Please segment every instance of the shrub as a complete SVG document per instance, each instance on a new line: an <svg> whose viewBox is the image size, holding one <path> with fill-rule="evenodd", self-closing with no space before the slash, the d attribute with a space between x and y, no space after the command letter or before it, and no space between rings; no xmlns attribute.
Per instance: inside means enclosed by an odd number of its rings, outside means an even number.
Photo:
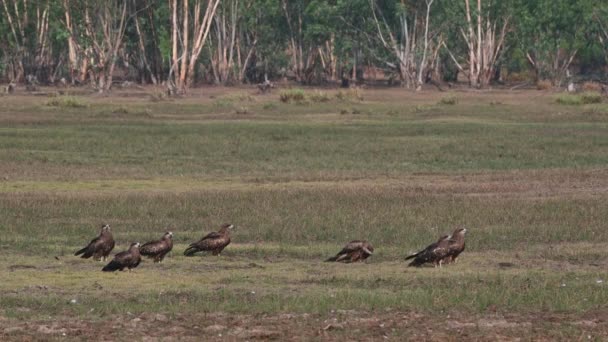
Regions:
<svg viewBox="0 0 608 342"><path fill-rule="evenodd" d="M120 106L112 110L112 113L115 114L129 114L129 109L123 106Z"/></svg>
<svg viewBox="0 0 608 342"><path fill-rule="evenodd" d="M592 92L588 92L580 95L582 103L585 104L592 104L601 103L603 99L601 94L600 93Z"/></svg>
<svg viewBox="0 0 608 342"><path fill-rule="evenodd" d="M235 111L236 114L241 115L245 115L250 113L249 109L246 107L242 107L244 106L237 108Z"/></svg>
<svg viewBox="0 0 608 342"><path fill-rule="evenodd" d="M72 97L56 97L49 100L46 104L46 105L51 107L70 108L86 108L89 106L88 105L77 99Z"/></svg>
<svg viewBox="0 0 608 342"><path fill-rule="evenodd" d="M166 91L157 91L148 95L151 97L149 97L150 101L154 102L158 102L167 100L169 96Z"/></svg>
<svg viewBox="0 0 608 342"><path fill-rule="evenodd" d="M602 98L601 94L597 93L590 92L576 95L570 94L563 94L557 97L556 100L557 103L565 105L575 105L594 104L602 102Z"/></svg>
<svg viewBox="0 0 608 342"><path fill-rule="evenodd" d="M539 80L536 85L538 90L548 90L552 88L552 84L550 81L546 80Z"/></svg>
<svg viewBox="0 0 608 342"><path fill-rule="evenodd" d="M363 95L362 91L358 88L351 88L347 90L342 90L338 91L335 96L338 100L345 101L363 101Z"/></svg>
<svg viewBox="0 0 608 342"><path fill-rule="evenodd" d="M278 107L277 106L277 105L271 102L270 102L263 104L263 109L266 110L272 110Z"/></svg>
<svg viewBox="0 0 608 342"><path fill-rule="evenodd" d="M440 105L455 105L458 103L458 99L456 97L452 96L448 96L441 99L438 103Z"/></svg>
<svg viewBox="0 0 608 342"><path fill-rule="evenodd" d="M588 92L601 92L602 90L602 86L600 83L591 81L587 81L589 82L584 82L582 85L582 90Z"/></svg>
<svg viewBox="0 0 608 342"><path fill-rule="evenodd" d="M556 98L556 102L559 104L566 105L578 105L582 104L581 97L577 95L567 94L563 94L561 95L560 95Z"/></svg>
<svg viewBox="0 0 608 342"><path fill-rule="evenodd" d="M291 90L286 90L281 92L280 95L280 101L286 103L294 102L301 103L305 101L306 97L304 91L301 89L289 89Z"/></svg>
<svg viewBox="0 0 608 342"><path fill-rule="evenodd" d="M318 91L314 91L313 93L309 95L309 99L313 102L326 102L330 101L330 96L325 92L317 90Z"/></svg>

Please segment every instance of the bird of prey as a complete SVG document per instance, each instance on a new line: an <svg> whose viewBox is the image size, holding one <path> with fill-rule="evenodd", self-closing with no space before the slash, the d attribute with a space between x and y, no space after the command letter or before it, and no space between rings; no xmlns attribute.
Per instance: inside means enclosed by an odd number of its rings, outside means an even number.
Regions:
<svg viewBox="0 0 608 342"><path fill-rule="evenodd" d="M119 253L114 256L113 260L104 267L101 271L108 272L113 272L118 270L123 271L126 267L129 271L138 266L141 260L140 249L140 243L136 242L131 244L128 250Z"/></svg>
<svg viewBox="0 0 608 342"><path fill-rule="evenodd" d="M153 258L154 262L162 262L165 256L171 251L173 246L173 242L172 238L174 233L167 231L160 240L148 242L142 245L140 249L140 254L149 258Z"/></svg>
<svg viewBox="0 0 608 342"><path fill-rule="evenodd" d="M213 255L219 255L226 246L231 243L230 232L235 226L231 224L223 224L218 232L212 232L206 235L198 241L191 244L189 246L184 252L184 256L193 256L195 253L203 251L211 251Z"/></svg>
<svg viewBox="0 0 608 342"><path fill-rule="evenodd" d="M107 224L103 224L99 236L91 240L89 244L85 247L77 251L74 255L78 256L82 254L81 258L89 258L93 256L95 260L105 261L115 245L115 242L112 235L110 226Z"/></svg>
<svg viewBox="0 0 608 342"><path fill-rule="evenodd" d="M467 228L457 228L452 234L449 241L448 252L448 256L446 259L446 263L458 262L457 261L458 256L465 250L465 235L467 232Z"/></svg>
<svg viewBox="0 0 608 342"><path fill-rule="evenodd" d="M334 256L326 260L326 262L339 262L350 263L355 262L362 261L366 259L373 254L374 249L370 243L366 241L358 240L353 240L345 245L343 249Z"/></svg>
<svg viewBox="0 0 608 342"><path fill-rule="evenodd" d="M405 258L405 260L415 258L408 266L412 266L419 267L426 263L433 263L437 268L437 266L441 267L443 261L448 255L450 241L451 235L445 235L440 238L435 242L431 244L424 249Z"/></svg>

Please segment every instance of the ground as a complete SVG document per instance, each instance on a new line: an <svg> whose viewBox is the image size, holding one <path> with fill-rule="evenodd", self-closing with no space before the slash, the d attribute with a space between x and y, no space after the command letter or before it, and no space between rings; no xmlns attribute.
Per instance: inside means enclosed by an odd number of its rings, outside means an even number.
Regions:
<svg viewBox="0 0 608 342"><path fill-rule="evenodd" d="M608 340L608 239L606 201L608 197L608 104L558 100L565 95L536 91L491 91L409 92L402 89L304 89L305 98L289 102L287 89L276 89L272 94L258 94L255 88L194 88L185 98L167 99L155 88L117 90L106 96L87 93L86 89L43 89L40 93L0 96L0 292L0 340L242 340L265 339L290 340ZM168 229L174 232L175 247L161 265L145 260L134 272L102 273L103 263L78 258L72 254L97 235L102 222L110 224L117 243L116 252L126 249L130 242L158 239ZM407 268L404 257L462 225L468 228L467 246L458 263L439 268ZM189 258L182 255L187 245L226 222L236 224L232 242L219 257L204 255ZM346 265L322 262L352 239L368 239L376 253L364 263Z"/></svg>

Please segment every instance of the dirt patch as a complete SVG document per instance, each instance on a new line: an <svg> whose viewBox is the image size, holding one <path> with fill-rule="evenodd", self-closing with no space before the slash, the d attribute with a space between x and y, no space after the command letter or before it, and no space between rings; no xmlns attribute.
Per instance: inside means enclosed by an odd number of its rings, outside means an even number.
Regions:
<svg viewBox="0 0 608 342"><path fill-rule="evenodd" d="M250 315L226 314L169 315L161 314L125 315L93 320L85 320L66 317L59 317L51 321L21 322L6 320L0 321L0 339L5 340L41 339L108 340L127 340L133 338L140 340L218 340L270 340L293 341L322 339L330 341L349 340L373 341L384 340L417 339L435 341L480 340L487 341L525 339L541 340L566 339L570 337L586 336L599 341L608 338L607 311L591 312L583 315L567 314L517 314L510 315L490 314L486 315L444 314L425 314L413 312L367 312L338 310L326 316L305 314Z"/></svg>

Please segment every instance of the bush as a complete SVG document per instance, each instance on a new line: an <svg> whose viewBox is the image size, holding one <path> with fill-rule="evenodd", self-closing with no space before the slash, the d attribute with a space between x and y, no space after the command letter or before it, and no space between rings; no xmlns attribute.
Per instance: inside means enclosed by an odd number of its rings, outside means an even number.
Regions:
<svg viewBox="0 0 608 342"><path fill-rule="evenodd" d="M588 92L600 92L603 90L601 84L597 82L590 81L588 82L584 82L582 85L582 90Z"/></svg>
<svg viewBox="0 0 608 342"><path fill-rule="evenodd" d="M582 103L585 104L592 104L601 103L603 99L601 94L600 93L592 92L587 92L589 93L584 93L580 95Z"/></svg>
<svg viewBox="0 0 608 342"><path fill-rule="evenodd" d="M235 111L235 113L239 115L243 115L250 114L250 112L249 108L242 106L240 107L238 107Z"/></svg>
<svg viewBox="0 0 608 342"><path fill-rule="evenodd" d="M309 96L310 101L315 102L326 102L330 101L330 96L325 92L317 90L318 91L315 91L311 94Z"/></svg>
<svg viewBox="0 0 608 342"><path fill-rule="evenodd" d="M585 93L577 95L568 94L564 94L557 97L556 100L557 103L565 105L577 105L592 104L601 103L603 99L602 98L601 94L597 93L589 92L590 93Z"/></svg>
<svg viewBox="0 0 608 342"><path fill-rule="evenodd" d="M115 114L129 114L129 109L123 106L120 106L112 110L112 113Z"/></svg>
<svg viewBox="0 0 608 342"><path fill-rule="evenodd" d="M448 96L448 97L443 98L437 103L440 105L455 105L458 103L458 99L456 97L452 96Z"/></svg>
<svg viewBox="0 0 608 342"><path fill-rule="evenodd" d="M306 99L305 92L301 89L289 89L291 90L286 90L281 92L280 95L280 101L286 103L294 102L299 103L303 103Z"/></svg>
<svg viewBox="0 0 608 342"><path fill-rule="evenodd" d="M335 96L338 100L345 101L363 101L363 96L362 91L358 88L351 88L347 90L340 90Z"/></svg>
<svg viewBox="0 0 608 342"><path fill-rule="evenodd" d="M57 97L50 100L46 103L46 105L51 107L70 108L86 108L89 106L88 105L77 99L72 97Z"/></svg>
<svg viewBox="0 0 608 342"><path fill-rule="evenodd" d="M552 84L550 81L546 80L539 80L536 85L538 90L548 90L552 88Z"/></svg>
<svg viewBox="0 0 608 342"><path fill-rule="evenodd" d="M277 108L277 105L271 102L264 104L263 107L264 110L272 110Z"/></svg>

